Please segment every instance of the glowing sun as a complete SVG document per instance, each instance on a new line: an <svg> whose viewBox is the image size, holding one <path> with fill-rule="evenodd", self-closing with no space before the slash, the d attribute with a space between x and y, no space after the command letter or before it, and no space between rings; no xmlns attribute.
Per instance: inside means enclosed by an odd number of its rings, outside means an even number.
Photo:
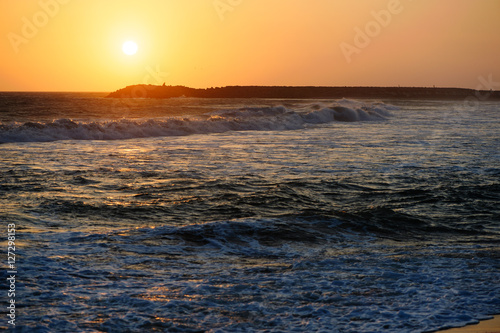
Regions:
<svg viewBox="0 0 500 333"><path fill-rule="evenodd" d="M135 55L138 49L138 44L133 41L127 41L123 43L122 48L123 52L128 55Z"/></svg>

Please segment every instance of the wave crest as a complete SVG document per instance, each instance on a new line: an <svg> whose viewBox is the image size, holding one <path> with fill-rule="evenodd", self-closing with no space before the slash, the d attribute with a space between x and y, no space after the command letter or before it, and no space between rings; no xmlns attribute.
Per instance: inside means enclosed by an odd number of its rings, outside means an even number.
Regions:
<svg viewBox="0 0 500 333"><path fill-rule="evenodd" d="M35 122L0 124L0 143L19 142L45 142L61 140L116 140L151 137L172 136L180 136L194 134L220 133L230 131L249 131L290 130L301 129L308 125L323 124L337 121L342 122L373 121L385 120L395 107L381 103L368 104L349 100L342 100L329 105L311 105L304 109L294 110L283 106L269 107L248 107L217 111L201 116L191 116L172 118L133 119L124 119L108 121L76 121L64 118L55 120L51 122Z"/></svg>

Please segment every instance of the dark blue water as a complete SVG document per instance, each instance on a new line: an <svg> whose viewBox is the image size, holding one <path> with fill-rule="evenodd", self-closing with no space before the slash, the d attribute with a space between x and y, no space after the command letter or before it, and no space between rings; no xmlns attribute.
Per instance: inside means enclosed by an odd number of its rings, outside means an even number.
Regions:
<svg viewBox="0 0 500 333"><path fill-rule="evenodd" d="M500 312L499 258L500 214L500 104L484 102L473 106L457 101L438 101L222 100L183 99L161 100L110 100L99 94L1 94L0 101L0 217L7 236L7 224L16 225L16 330L35 332L230 332L253 331L286 332L421 332L468 324ZM0 327L12 328L5 315ZM4 291L2 305L11 300ZM0 274L5 281L8 266Z"/></svg>

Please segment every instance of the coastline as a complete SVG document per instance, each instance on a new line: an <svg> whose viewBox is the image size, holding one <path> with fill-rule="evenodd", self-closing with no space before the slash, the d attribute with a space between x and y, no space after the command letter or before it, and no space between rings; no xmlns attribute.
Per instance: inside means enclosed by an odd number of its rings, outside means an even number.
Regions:
<svg viewBox="0 0 500 333"><path fill-rule="evenodd" d="M171 98L184 97L207 98L289 98L312 99L332 98L336 99L349 98L384 99L403 99L456 100L476 99L481 100L500 100L500 91L491 91L460 88L395 87L332 87L310 86L231 86L202 89L193 88L182 86L171 86L141 85L128 86L111 93L106 97L111 98Z"/></svg>
<svg viewBox="0 0 500 333"><path fill-rule="evenodd" d="M500 315L495 315L492 319L488 319L483 321L481 321L477 324L473 324L458 328L454 328L437 331L437 332L448 333L500 333Z"/></svg>

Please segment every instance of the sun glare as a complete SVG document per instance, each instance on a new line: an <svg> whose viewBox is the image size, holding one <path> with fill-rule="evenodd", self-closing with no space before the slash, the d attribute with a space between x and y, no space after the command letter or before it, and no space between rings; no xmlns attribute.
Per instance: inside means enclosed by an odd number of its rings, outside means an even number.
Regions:
<svg viewBox="0 0 500 333"><path fill-rule="evenodd" d="M135 55L138 49L138 44L133 41L127 41L123 44L122 48L123 52L128 55Z"/></svg>

